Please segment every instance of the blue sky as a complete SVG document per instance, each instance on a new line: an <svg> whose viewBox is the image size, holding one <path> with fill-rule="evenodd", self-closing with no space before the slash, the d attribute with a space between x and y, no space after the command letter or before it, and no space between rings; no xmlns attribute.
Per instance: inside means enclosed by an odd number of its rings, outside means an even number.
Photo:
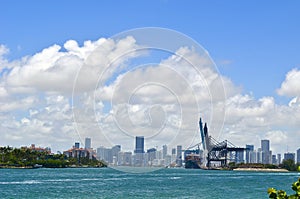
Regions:
<svg viewBox="0 0 300 199"><path fill-rule="evenodd" d="M262 138L268 138L273 134L286 140L280 146L280 140L273 140L277 145L276 151L282 152L289 141L287 137L290 130L297 136L300 132L295 130L299 124L298 118L294 119L287 127L280 123L281 119L293 114L297 115L300 105L294 109L288 105L292 99L294 104L300 104L300 97L299 90L300 80L295 78L287 83L287 88L282 89L282 95L279 97L277 90L286 79L286 74L300 74L300 22L299 1L214 1L93 1L77 2L68 0L64 1L21 1L13 0L1 2L0 13L0 45L4 45L10 52L4 55L5 63L9 62L16 68L27 68L31 71L37 66L28 62L20 66L14 63L25 57L34 58L37 53L49 48L52 53L56 48L54 44L61 46L60 52L72 51L76 48L69 43L69 50L62 48L70 40L76 40L81 47L88 40L95 41L101 38L108 38L126 30L145 27L159 27L171 29L182 33L193 39L206 49L216 64L222 76L229 78L234 86L233 90L242 87L242 91L231 96L229 102L237 106L229 108L240 123L234 125L234 120L228 122L228 133L241 132L245 131L238 124L242 125L248 128L252 122L250 118L245 126L244 118L238 114L245 110L245 117L253 117L253 121L266 121L257 129L252 130L266 133L252 142L258 144L258 140ZM57 131L62 124L58 121L54 120L48 123L43 123L44 115L50 110L65 110L71 100L66 96L56 96L40 92L33 95L25 93L14 93L13 87L23 85L16 81L24 75L20 69L20 77L10 79L2 74L10 74L11 68L5 66L0 66L0 99L1 97L1 87L12 93L0 102L0 110L12 110L12 107L18 107L18 103L28 104L28 109L16 110L2 114L5 119L8 114L11 120L4 119L3 126L2 132L6 132L5 141L9 144L17 146L21 143L22 136L18 134L10 137L10 131L13 127L14 122L21 126L27 124L28 132L40 125L45 133ZM279 121L271 124L267 122L272 119L262 113L254 114L247 107L268 110L268 104L274 104L274 114ZM33 82L28 81L25 85L34 89L46 89L49 82ZM15 103L2 109L1 106L12 100ZM65 148L66 142L62 141L63 147L55 145L51 147L60 149ZM292 146L293 151L298 146L296 138ZM67 132L70 126L66 125L63 129ZM54 60L48 59L39 66ZM50 130L43 127L54 125ZM33 103L38 104L38 108L34 109ZM250 138L244 142L251 144ZM103 107L107 111L112 107ZM46 143L41 140L40 145ZM284 115L278 110L283 110ZM0 113L0 123L2 118ZM14 141L14 136L18 141ZM55 102L59 103L54 106Z"/></svg>

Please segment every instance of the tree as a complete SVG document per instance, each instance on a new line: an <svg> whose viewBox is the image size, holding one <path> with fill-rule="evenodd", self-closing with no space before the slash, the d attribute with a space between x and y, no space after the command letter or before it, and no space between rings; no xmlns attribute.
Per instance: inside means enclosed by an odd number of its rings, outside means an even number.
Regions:
<svg viewBox="0 0 300 199"><path fill-rule="evenodd" d="M281 165L280 165L281 167L286 169L290 171L297 171L297 166L294 161L295 160L289 159L285 160L284 159Z"/></svg>

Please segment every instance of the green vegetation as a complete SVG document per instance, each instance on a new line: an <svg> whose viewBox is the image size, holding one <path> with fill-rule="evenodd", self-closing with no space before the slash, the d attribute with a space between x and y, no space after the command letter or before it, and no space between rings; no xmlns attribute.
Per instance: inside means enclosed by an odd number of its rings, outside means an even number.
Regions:
<svg viewBox="0 0 300 199"><path fill-rule="evenodd" d="M13 148L8 146L6 147L0 147L0 168L32 168L36 165L41 165L47 168L54 168L77 167L83 166L92 167L106 167L106 164L93 158L92 160L87 157L75 158L68 158L62 154L50 154L45 151L42 152L30 149L31 148Z"/></svg>
<svg viewBox="0 0 300 199"><path fill-rule="evenodd" d="M295 164L295 162L294 161L289 159L290 160L283 160L281 164L277 166L277 165L270 164L252 163L241 163L237 164L234 162L230 162L228 166L229 166L229 169L244 168L248 168L265 169L285 169L289 171L300 171L299 168L300 168L300 164Z"/></svg>
<svg viewBox="0 0 300 199"><path fill-rule="evenodd" d="M236 164L235 162L231 162L229 163L229 167L230 169L241 168L248 168L265 169L278 169L281 168L277 166L272 164L268 164L254 163L242 163Z"/></svg>
<svg viewBox="0 0 300 199"><path fill-rule="evenodd" d="M300 199L300 179L299 177L298 181L294 182L292 185L292 191L293 189L296 193L292 195L288 196L286 192L282 190L278 190L277 192L277 190L273 188L269 188L268 190L269 198L276 199Z"/></svg>
<svg viewBox="0 0 300 199"><path fill-rule="evenodd" d="M282 168L284 168L290 171L297 171L299 166L300 166L299 162L298 164L295 164L294 160L288 159L289 160L284 160L283 159L282 164L278 165Z"/></svg>

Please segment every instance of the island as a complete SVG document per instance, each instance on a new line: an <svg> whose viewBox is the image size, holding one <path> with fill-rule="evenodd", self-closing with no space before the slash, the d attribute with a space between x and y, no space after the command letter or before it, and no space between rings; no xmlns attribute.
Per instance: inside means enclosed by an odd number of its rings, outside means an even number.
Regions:
<svg viewBox="0 0 300 199"><path fill-rule="evenodd" d="M46 150L41 150L41 151L26 147L14 148L8 146L6 147L0 147L0 168L16 168L29 169L40 168L44 167L45 168L65 168L88 167L108 167L104 162L98 160L94 157L69 157L63 154L54 154L50 153Z"/></svg>

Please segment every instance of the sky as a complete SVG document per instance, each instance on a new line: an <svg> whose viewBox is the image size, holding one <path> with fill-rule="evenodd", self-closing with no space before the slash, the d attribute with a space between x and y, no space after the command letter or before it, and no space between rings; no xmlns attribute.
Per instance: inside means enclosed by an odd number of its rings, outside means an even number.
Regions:
<svg viewBox="0 0 300 199"><path fill-rule="evenodd" d="M132 150L134 146L133 137L141 134L146 137L146 147L159 147L167 143L172 147L178 144L182 144L187 147L196 143L200 139L197 128L199 116L209 123L211 134L219 139L227 139L237 145L254 144L257 150L261 139L270 139L273 153L295 152L300 146L300 24L299 1L263 1L167 1L87 1L83 2L65 1L13 1L1 1L0 24L0 145L8 145L17 147L34 143L39 146L49 146L56 152L65 150L73 145L75 141L83 141L84 137L92 137L92 145L95 149L101 145L108 147L120 143L125 150ZM198 49L189 48L183 45L169 51L142 48L147 39L152 43L156 41L153 35L136 33L128 30L152 27L162 28L160 34L166 31L173 36L159 41L157 47L174 44L182 44L175 37L180 36L184 41L197 43ZM108 63L112 63L110 70L103 70ZM189 64L198 66L198 74ZM223 81L223 86L214 84ZM179 55L188 60L181 60Z"/></svg>

